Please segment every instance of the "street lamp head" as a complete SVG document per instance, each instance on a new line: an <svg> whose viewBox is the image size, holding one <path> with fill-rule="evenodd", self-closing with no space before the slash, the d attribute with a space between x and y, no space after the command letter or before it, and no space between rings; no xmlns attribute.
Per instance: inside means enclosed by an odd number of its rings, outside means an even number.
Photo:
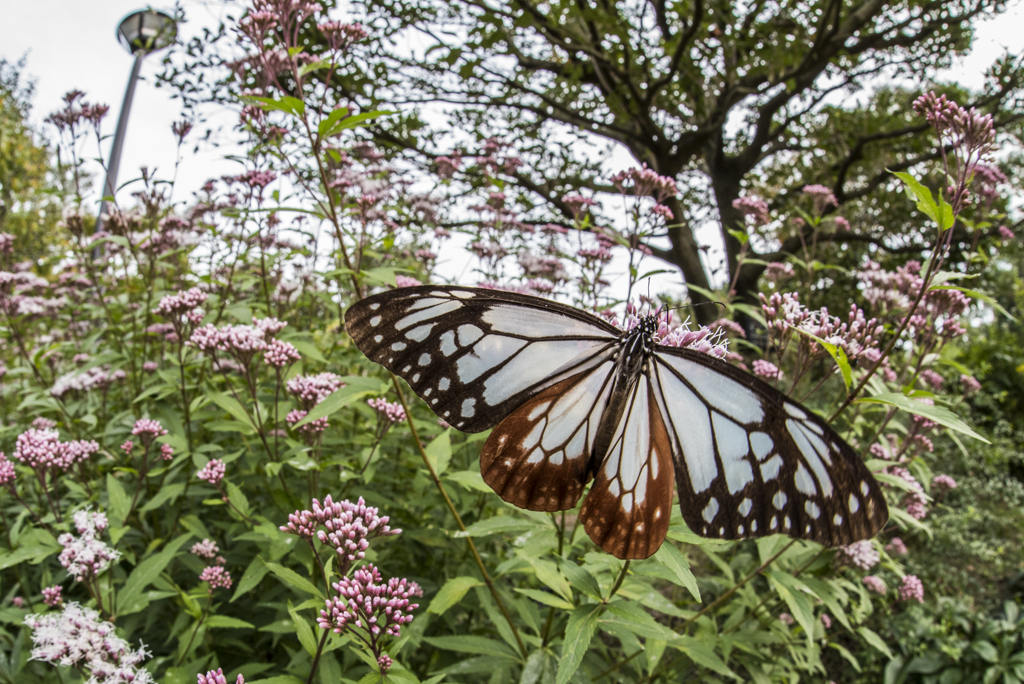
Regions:
<svg viewBox="0 0 1024 684"><path fill-rule="evenodd" d="M156 10L148 9L135 12L125 17L119 24L117 30L118 41L131 53L136 54L140 52L148 53L165 48L174 43L177 32L176 22L171 16Z"/></svg>

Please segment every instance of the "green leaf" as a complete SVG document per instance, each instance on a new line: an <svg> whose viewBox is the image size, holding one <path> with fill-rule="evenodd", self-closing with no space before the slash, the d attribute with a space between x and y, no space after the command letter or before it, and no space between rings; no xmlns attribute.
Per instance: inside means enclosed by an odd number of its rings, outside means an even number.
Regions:
<svg viewBox="0 0 1024 684"><path fill-rule="evenodd" d="M208 628L212 628L255 629L255 625L240 619L227 616L217 615L213 615L207 619L206 624Z"/></svg>
<svg viewBox="0 0 1024 684"><path fill-rule="evenodd" d="M816 341L822 348L826 350L836 363L840 371L848 393L852 384L852 372L847 355L843 349L822 339L798 326L792 329Z"/></svg>
<svg viewBox="0 0 1024 684"><path fill-rule="evenodd" d="M932 277L930 289L935 289L942 284L950 281L968 279L973 279L980 276L977 274L967 274L945 271L940 271Z"/></svg>
<svg viewBox="0 0 1024 684"><path fill-rule="evenodd" d="M246 684L306 684L305 680L300 679L292 675L279 675L270 678L252 681Z"/></svg>
<svg viewBox="0 0 1024 684"><path fill-rule="evenodd" d="M342 379L345 385L331 394L318 404L299 422L294 426L297 428L320 418L328 416L347 406L357 399L370 394L382 394L385 390L381 381L373 378L347 376Z"/></svg>
<svg viewBox="0 0 1024 684"><path fill-rule="evenodd" d="M291 344L304 356L320 363L327 363L327 360L316 345L310 341L293 337L285 340Z"/></svg>
<svg viewBox="0 0 1024 684"><path fill-rule="evenodd" d="M600 601L604 599L599 582L597 580L590 571L583 567L578 566L574 562L559 558L559 567L571 586L580 592Z"/></svg>
<svg viewBox="0 0 1024 684"><path fill-rule="evenodd" d="M310 581L304 578L297 573L295 571L275 563L264 561L267 568L276 576L287 584L303 592L311 594L322 599L324 595Z"/></svg>
<svg viewBox="0 0 1024 684"><path fill-rule="evenodd" d="M139 597L144 589L156 579L176 555L178 550L186 541L192 537L192 533L186 533L169 542L162 551L142 561L134 568L117 596L117 604L119 608L131 606Z"/></svg>
<svg viewBox="0 0 1024 684"><path fill-rule="evenodd" d="M278 99L266 97L248 96L244 96L240 98L244 103L255 105L260 107L266 111L280 111L301 117L305 111L305 105L303 101L297 98L288 96L284 96Z"/></svg>
<svg viewBox="0 0 1024 684"><path fill-rule="evenodd" d="M207 392L206 396L219 407L230 414L237 420L247 425L256 431L257 427L250 417L248 413L241 403L233 397L217 392Z"/></svg>
<svg viewBox="0 0 1024 684"><path fill-rule="evenodd" d="M177 499L183 492L185 487L185 483L165 484L156 495L151 499L141 508L141 512L145 512L156 509Z"/></svg>
<svg viewBox="0 0 1024 684"><path fill-rule="evenodd" d="M473 577L467 577L463 576L450 579L445 583L435 596L428 607L427 612L441 615L461 600L469 590L483 583Z"/></svg>
<svg viewBox="0 0 1024 684"><path fill-rule="evenodd" d="M320 121L318 128L318 134L322 136L334 125L343 118L348 116L350 109L343 107L338 107L331 112L327 117Z"/></svg>
<svg viewBox="0 0 1024 684"><path fill-rule="evenodd" d="M809 639L813 637L814 629L814 622L813 607L808 597L804 592L802 583L790 574L776 569L770 569L765 573L771 583L790 609L794 618L804 630Z"/></svg>
<svg viewBox="0 0 1024 684"><path fill-rule="evenodd" d="M238 486L228 481L226 485L228 492L228 496L230 503L244 515L248 515L249 509L249 504L247 498Z"/></svg>
<svg viewBox="0 0 1024 684"><path fill-rule="evenodd" d="M989 441L975 432L958 418L949 410L940 406L932 406L899 393L885 393L867 398L856 400L860 403L877 403L896 407L910 413L922 416L951 429L958 431L988 444Z"/></svg>
<svg viewBox="0 0 1024 684"><path fill-rule="evenodd" d="M679 580L679 584L687 589L697 602L701 602L701 596L694 576L690 570L686 557L680 550L670 543L663 543L653 558L672 571Z"/></svg>
<svg viewBox="0 0 1024 684"><path fill-rule="evenodd" d="M445 477L445 481L453 481L468 490L489 493L494 492L483 480L481 474L477 471L471 471L467 470L448 473Z"/></svg>
<svg viewBox="0 0 1024 684"><path fill-rule="evenodd" d="M451 428L447 428L425 448L425 453L429 462L437 475L443 474L447 469L452 457L452 451L450 438L451 432Z"/></svg>
<svg viewBox="0 0 1024 684"><path fill-rule="evenodd" d="M310 656L314 656L317 650L317 641L312 629L303 617L295 610L290 601L288 601L287 605L289 613L293 621L296 630L296 634L301 644Z"/></svg>
<svg viewBox="0 0 1024 684"><path fill-rule="evenodd" d="M908 197L916 201L916 205L919 210L930 218L939 226L940 230L945 230L952 226L953 220L952 209L940 196L937 202L929 189L924 186L908 173L898 172L892 173L905 183Z"/></svg>
<svg viewBox="0 0 1024 684"><path fill-rule="evenodd" d="M669 646L681 651L695 663L720 674L735 679L740 679L708 646L694 637L683 636L669 642Z"/></svg>
<svg viewBox="0 0 1024 684"><path fill-rule="evenodd" d="M572 603L557 596L556 594L534 589L515 588L515 591L524 595L544 605L555 608L565 610L572 610L574 607Z"/></svg>
<svg viewBox="0 0 1024 684"><path fill-rule="evenodd" d="M570 616L566 628L562 648L562 653L556 676L556 684L567 684L576 672L589 646L596 629L599 617L602 610L601 606L588 605L576 608Z"/></svg>
<svg viewBox="0 0 1024 684"><path fill-rule="evenodd" d="M856 630L868 644L891 659L894 657L885 641L875 632L868 628L862 626Z"/></svg>
<svg viewBox="0 0 1024 684"><path fill-rule="evenodd" d="M659 623L638 605L630 602L619 601L609 605L607 611L599 620L599 624L613 624L618 625L644 638L669 641L675 639L678 635L671 629Z"/></svg>
<svg viewBox="0 0 1024 684"><path fill-rule="evenodd" d="M110 510L113 518L122 523L127 517L131 503L122 485L115 477L113 473L108 473L107 478L107 487ZM142 482L139 482L138 487L144 486Z"/></svg>
<svg viewBox="0 0 1024 684"><path fill-rule="evenodd" d="M363 123L383 116L387 116L395 113L395 112L384 110L377 110L354 115L347 118L341 119L325 130L322 134L325 137L330 137L338 134L342 132L356 127Z"/></svg>
<svg viewBox="0 0 1024 684"><path fill-rule="evenodd" d="M448 651L493 656L499 656L517 660L517 655L505 644L499 641L477 636L461 635L459 636L437 637L424 638L424 641L437 648Z"/></svg>
<svg viewBox="0 0 1024 684"><path fill-rule="evenodd" d="M519 533L535 527L535 522L511 516L496 516L472 524L464 531L458 531L453 535L458 538L465 537L480 537L503 533Z"/></svg>
<svg viewBox="0 0 1024 684"><path fill-rule="evenodd" d="M247 593L256 587L269 571L269 569L258 555L250 563L239 581L237 588L230 601L232 603L241 596Z"/></svg>

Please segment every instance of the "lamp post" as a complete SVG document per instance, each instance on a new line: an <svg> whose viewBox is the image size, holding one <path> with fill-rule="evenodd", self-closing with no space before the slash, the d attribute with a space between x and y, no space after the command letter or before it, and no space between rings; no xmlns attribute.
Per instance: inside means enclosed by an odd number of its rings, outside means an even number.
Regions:
<svg viewBox="0 0 1024 684"><path fill-rule="evenodd" d="M95 230L99 232L103 226L103 217L107 210L107 198L114 198L119 167L129 114L142 62L146 55L169 46L175 41L177 33L176 21L170 16L157 10L148 9L135 12L122 19L117 28L117 39L135 58L120 112L107 168L100 208Z"/></svg>

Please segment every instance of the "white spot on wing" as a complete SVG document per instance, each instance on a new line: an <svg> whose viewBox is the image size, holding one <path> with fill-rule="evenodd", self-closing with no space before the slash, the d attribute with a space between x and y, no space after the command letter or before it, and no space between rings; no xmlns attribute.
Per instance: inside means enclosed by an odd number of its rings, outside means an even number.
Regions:
<svg viewBox="0 0 1024 684"><path fill-rule="evenodd" d="M528 420L532 421L545 412L551 404L551 401L545 401L535 406L533 410L527 415Z"/></svg>
<svg viewBox="0 0 1024 684"><path fill-rule="evenodd" d="M708 523L711 523L719 510L719 504L716 498L711 498L711 499L703 511L702 516Z"/></svg>
<svg viewBox="0 0 1024 684"><path fill-rule="evenodd" d="M815 503L811 501L807 501L805 504L805 510L809 516L813 519L819 519L821 511L819 506Z"/></svg>
<svg viewBox="0 0 1024 684"><path fill-rule="evenodd" d="M806 495L815 495L817 490L812 477L802 463L799 464L795 474L795 483L797 490Z"/></svg>
<svg viewBox="0 0 1024 684"><path fill-rule="evenodd" d="M403 342L396 342L392 344L391 349L394 351L400 351L404 350L407 346L407 344Z"/></svg>
<svg viewBox="0 0 1024 684"><path fill-rule="evenodd" d="M753 504L752 500L748 498L744 498L740 505L739 504L738 510L741 516L746 517L749 513L751 509Z"/></svg>
<svg viewBox="0 0 1024 684"><path fill-rule="evenodd" d="M378 343L382 342L383 338L383 336L381 335L377 335L373 338L376 343Z"/></svg>
<svg viewBox="0 0 1024 684"><path fill-rule="evenodd" d="M455 301L448 301L407 315L395 323L394 327L398 330L402 330L406 328L457 310L462 307L462 303Z"/></svg>
<svg viewBox="0 0 1024 684"><path fill-rule="evenodd" d="M786 411L791 417L803 420L807 418L807 414L802 410L794 404L788 402L784 402L784 407Z"/></svg>
<svg viewBox="0 0 1024 684"><path fill-rule="evenodd" d="M749 434L750 447L758 461L763 461L771 452L774 445L772 438L768 434L761 432L753 432Z"/></svg>
<svg viewBox="0 0 1024 684"><path fill-rule="evenodd" d="M380 307L380 303L373 303L369 305L369 308L374 311L375 311Z"/></svg>
<svg viewBox="0 0 1024 684"><path fill-rule="evenodd" d="M807 462L816 475L821 487L823 496L827 497L831 496L832 490L831 480L816 447L820 445L821 450L825 450L825 446L819 437L803 429L802 424L792 420L787 420L787 428Z"/></svg>
<svg viewBox="0 0 1024 684"><path fill-rule="evenodd" d="M766 482L777 477L783 464L783 460L780 455L776 455L762 464L760 467L762 478Z"/></svg>
<svg viewBox="0 0 1024 684"><path fill-rule="evenodd" d="M633 497L632 493L627 493L620 498L622 509L627 513L631 511L633 506Z"/></svg>
<svg viewBox="0 0 1024 684"><path fill-rule="evenodd" d="M450 385L450 380L446 377L442 377L438 383L438 389L441 391L447 391Z"/></svg>
<svg viewBox="0 0 1024 684"><path fill-rule="evenodd" d="M476 398L468 398L463 401L461 409L461 415L466 418L474 417L475 413L475 406Z"/></svg>
<svg viewBox="0 0 1024 684"><path fill-rule="evenodd" d="M849 509L851 513L855 513L859 510L860 502L855 493L851 493L848 500L849 504Z"/></svg>
<svg viewBox="0 0 1024 684"><path fill-rule="evenodd" d="M475 342L483 336L483 331L477 326L470 324L463 324L458 329L458 343L462 346L467 346Z"/></svg>
<svg viewBox="0 0 1024 684"><path fill-rule="evenodd" d="M836 514L833 520L833 524L836 526L840 526L842 523L843 519L842 515L838 514Z"/></svg>
<svg viewBox="0 0 1024 684"><path fill-rule="evenodd" d="M773 505L778 509L781 510L784 508L788 500L788 496L783 492L779 490L774 496L772 500Z"/></svg>
<svg viewBox="0 0 1024 684"><path fill-rule="evenodd" d="M439 347L441 352L446 356L450 356L457 351L457 347L455 343L455 335L454 331L449 330L440 335L440 343Z"/></svg>
<svg viewBox="0 0 1024 684"><path fill-rule="evenodd" d="M860 488L862 493L864 496L868 496L869 492L870 491L869 486L866 481L862 481L861 486Z"/></svg>
<svg viewBox="0 0 1024 684"><path fill-rule="evenodd" d="M437 323L432 323L427 325L419 326L406 333L406 338L410 339L417 342L422 342L429 334L431 330Z"/></svg>
<svg viewBox="0 0 1024 684"><path fill-rule="evenodd" d="M712 412L712 418L719 455L722 461L730 494L734 494L740 491L754 478L751 466L744 458L748 453L748 441L746 431L740 426L716 412Z"/></svg>
<svg viewBox="0 0 1024 684"><path fill-rule="evenodd" d="M418 360L418 365L423 366L429 365L431 361L431 356L426 353L422 353Z"/></svg>
<svg viewBox="0 0 1024 684"><path fill-rule="evenodd" d="M413 311L440 304L442 304L450 300L446 295L445 297L440 299L438 298L426 297L416 301L408 307L407 311Z"/></svg>
<svg viewBox="0 0 1024 684"><path fill-rule="evenodd" d="M372 317L369 321L370 325L373 327L375 327L380 324L380 323L382 319L380 315Z"/></svg>

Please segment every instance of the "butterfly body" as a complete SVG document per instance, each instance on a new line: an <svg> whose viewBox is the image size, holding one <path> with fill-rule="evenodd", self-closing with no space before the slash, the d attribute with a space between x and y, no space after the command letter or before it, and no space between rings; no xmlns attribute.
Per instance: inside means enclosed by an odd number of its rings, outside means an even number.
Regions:
<svg viewBox="0 0 1024 684"><path fill-rule="evenodd" d="M835 546L872 536L889 517L880 488L854 452L824 421L760 380L720 360L691 349L668 346L658 339L659 317L646 316L627 332L574 307L526 295L474 288L425 286L380 293L355 304L345 313L346 328L356 345L370 358L406 380L427 405L456 429L472 433L493 428L481 451L481 473L485 482L509 503L534 511L556 511L574 508L591 482L579 516L591 540L620 558L644 558L654 553L666 537L675 490L685 522L697 535L733 539L783 533Z"/></svg>

